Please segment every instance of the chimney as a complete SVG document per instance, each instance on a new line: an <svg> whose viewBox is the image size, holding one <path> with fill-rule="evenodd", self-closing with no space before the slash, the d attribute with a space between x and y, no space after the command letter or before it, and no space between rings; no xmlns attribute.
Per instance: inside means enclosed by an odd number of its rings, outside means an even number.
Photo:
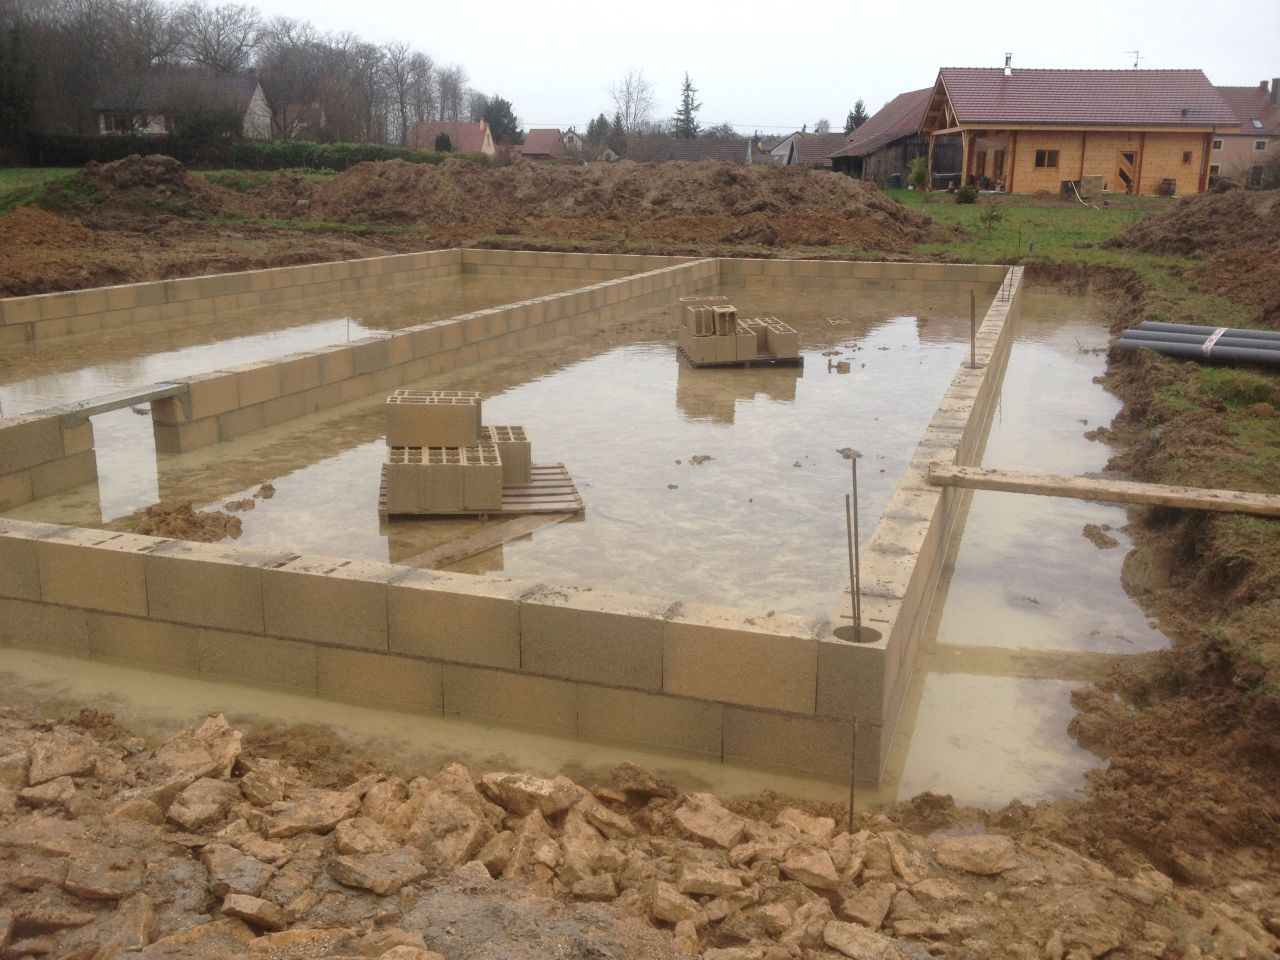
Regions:
<svg viewBox="0 0 1280 960"><path fill-rule="evenodd" d="M1280 105L1280 76L1271 80L1271 88L1270 99L1273 104Z"/></svg>
<svg viewBox="0 0 1280 960"><path fill-rule="evenodd" d="M1012 76L1012 69L1011 65L1012 53L1005 53L1004 76L1007 78Z"/></svg>

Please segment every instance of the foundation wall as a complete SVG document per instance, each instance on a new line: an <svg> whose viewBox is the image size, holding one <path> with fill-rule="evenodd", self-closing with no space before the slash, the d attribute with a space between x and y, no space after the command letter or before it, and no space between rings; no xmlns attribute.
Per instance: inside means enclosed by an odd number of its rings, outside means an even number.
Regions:
<svg viewBox="0 0 1280 960"><path fill-rule="evenodd" d="M858 724L856 774L862 781L879 779L962 492L927 484L929 462L978 462L1007 358L1020 289L1021 269L918 264L705 260L662 265L642 273L302 355L188 379L186 394L153 400L157 442L164 449L192 449L554 336L563 335L703 287L719 275L978 285L997 292L978 333L978 370L959 369L863 556L864 622L883 634L875 644L839 640L831 627L847 624L848 600L829 622L711 607L342 559L298 556L0 519L0 644L128 663L448 715L463 715L594 739L630 741L841 778L850 776ZM0 464L9 465L8 450L23 450L22 471L67 461L93 446L64 410L0 424ZM530 269L626 270L649 258L612 259L569 268L570 259L525 264Z"/></svg>
<svg viewBox="0 0 1280 960"><path fill-rule="evenodd" d="M96 481L98 477L92 424L87 416L67 409L58 408L34 414L0 419L0 510L6 510L21 504Z"/></svg>
<svg viewBox="0 0 1280 960"><path fill-rule="evenodd" d="M802 279L815 287L880 289L911 293L964 293L972 290L985 300L993 296L1005 276L1006 268L996 265L798 260L725 259L719 260L722 280L779 279Z"/></svg>
<svg viewBox="0 0 1280 960"><path fill-rule="evenodd" d="M905 693L955 523L961 512L965 490L932 486L927 479L931 462L979 466L1007 364L1021 295L1022 268L1010 268L1008 279L988 308L976 338L976 369L966 355L865 549L861 552L862 624L879 634L874 642L852 643L827 634L820 641L818 713L858 722L858 778L879 781L902 709ZM836 628L852 626L851 600L846 596L831 618Z"/></svg>

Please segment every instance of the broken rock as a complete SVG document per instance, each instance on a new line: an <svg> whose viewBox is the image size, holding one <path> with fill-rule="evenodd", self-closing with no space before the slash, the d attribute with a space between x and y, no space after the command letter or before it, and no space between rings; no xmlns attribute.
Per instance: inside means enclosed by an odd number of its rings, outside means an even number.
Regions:
<svg viewBox="0 0 1280 960"><path fill-rule="evenodd" d="M339 853L347 855L385 852L398 845L387 830L374 820L364 817L354 817L338 824L334 831Z"/></svg>
<svg viewBox="0 0 1280 960"><path fill-rule="evenodd" d="M780 866L781 871L790 878L815 889L834 890L840 885L840 878L828 853L813 847L798 845L790 850Z"/></svg>
<svg viewBox="0 0 1280 960"><path fill-rule="evenodd" d="M18 798L22 803L35 808L55 807L70 800L77 792L74 782L70 776L64 776L18 791Z"/></svg>
<svg viewBox="0 0 1280 960"><path fill-rule="evenodd" d="M696 862L683 862L680 866L676 880L676 888L683 894L698 895L727 896L740 892L742 888L741 878L734 870Z"/></svg>
<svg viewBox="0 0 1280 960"><path fill-rule="evenodd" d="M202 778L195 781L181 792L170 806L167 815L170 820L189 831L195 831L223 819L233 803L239 801L241 796L239 788L231 782L210 778Z"/></svg>
<svg viewBox="0 0 1280 960"><path fill-rule="evenodd" d="M724 808L716 798L708 793L689 794L672 815L678 828L686 835L706 845L728 850L740 843L746 830L746 820Z"/></svg>
<svg viewBox="0 0 1280 960"><path fill-rule="evenodd" d="M389 852L336 857L327 864L327 871L334 880L346 886L367 890L383 896L397 892L405 885L427 878L429 872L423 865L417 854L404 847Z"/></svg>
<svg viewBox="0 0 1280 960"><path fill-rule="evenodd" d="M209 887L215 895L223 897L233 892L258 897L266 887L274 873L269 866L231 846L224 844L210 844L201 851L201 859L209 875Z"/></svg>
<svg viewBox="0 0 1280 960"><path fill-rule="evenodd" d="M136 891L141 884L143 871L142 864L123 852L95 849L71 858L63 888L67 892L84 899L105 900L118 900Z"/></svg>
<svg viewBox="0 0 1280 960"><path fill-rule="evenodd" d="M1016 867L1016 850L1012 838L1004 835L980 835L963 837L946 837L939 841L935 853L936 858L943 866L979 875L995 875Z"/></svg>
<svg viewBox="0 0 1280 960"><path fill-rule="evenodd" d="M839 912L841 917L858 923L872 930L878 930L883 923L891 905L896 887L891 883L868 883L841 904Z"/></svg>
<svg viewBox="0 0 1280 960"><path fill-rule="evenodd" d="M853 960L897 960L901 955L894 940L855 924L832 920L823 928L823 941L829 946Z"/></svg>
<svg viewBox="0 0 1280 960"><path fill-rule="evenodd" d="M272 931L282 931L287 925L287 920L283 910L272 902L255 897L241 894L228 894L224 900L221 909L225 916L242 920L254 927Z"/></svg>
<svg viewBox="0 0 1280 960"><path fill-rule="evenodd" d="M551 780L520 773L490 773L481 777L481 786L486 795L516 816L525 816L536 809L546 818L567 811L582 795L581 789L566 777L558 776Z"/></svg>
<svg viewBox="0 0 1280 960"><path fill-rule="evenodd" d="M304 833L327 833L332 830L341 822L354 816L359 809L360 798L349 792L317 789L305 791L300 798L294 801L273 803L270 808L271 813L266 822L266 836L271 839L287 838Z"/></svg>
<svg viewBox="0 0 1280 960"><path fill-rule="evenodd" d="M672 885L665 881L658 881L654 884L650 904L651 913L654 918L674 925L685 920L691 921L697 926L704 926L707 922L706 915L697 902L681 893Z"/></svg>
<svg viewBox="0 0 1280 960"><path fill-rule="evenodd" d="M88 740L81 735L60 728L49 734L41 737L32 745L30 752L30 764L27 777L29 787L34 787L61 777L87 777L95 772L95 755Z"/></svg>

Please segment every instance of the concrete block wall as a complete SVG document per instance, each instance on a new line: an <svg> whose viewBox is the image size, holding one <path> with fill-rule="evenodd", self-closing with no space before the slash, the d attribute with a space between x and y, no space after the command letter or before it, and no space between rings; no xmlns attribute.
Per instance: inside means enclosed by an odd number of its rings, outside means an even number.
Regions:
<svg viewBox="0 0 1280 960"><path fill-rule="evenodd" d="M464 275L498 273L506 277L537 279L561 279L578 285L619 278L638 273L648 272L691 260L677 257L617 254L591 254L548 251L489 250L467 248L462 251L461 271Z"/></svg>
<svg viewBox="0 0 1280 960"><path fill-rule="evenodd" d="M920 641L941 575L948 544L964 501L965 491L928 484L930 462L979 465L1007 364L1021 293L1022 268L1016 266L989 306L976 336L976 369L966 354L861 556L862 623L879 634L874 642L851 643L831 632L823 636L820 645L818 712L824 716L858 721L858 779L878 782L886 763ZM846 593L831 618L834 627L851 626L851 601Z"/></svg>
<svg viewBox="0 0 1280 960"><path fill-rule="evenodd" d="M248 271L0 299L0 346L34 342L52 337L97 332L136 324L181 320L194 314L287 303L311 297L384 289L432 278L459 275L462 271L462 251L454 249Z"/></svg>
<svg viewBox="0 0 1280 960"><path fill-rule="evenodd" d="M408 707L437 714L476 717L590 739L635 741L742 762L762 763L837 777L848 777L852 725L820 714L820 621L577 589L331 558L255 550L0 519L0 645L141 665L214 678L283 687L319 696Z"/></svg>
<svg viewBox="0 0 1280 960"><path fill-rule="evenodd" d="M1000 282L1004 279L1006 268L1000 265L870 262L831 260L777 260L721 258L721 279L738 281L803 279L810 288L848 289L851 285L865 289L880 289L911 293L964 293L972 289L985 300L994 295Z"/></svg>
<svg viewBox="0 0 1280 960"><path fill-rule="evenodd" d="M93 443L93 427L88 417L69 409L55 408L32 414L0 419L0 511L97 480L97 466Z"/></svg>
<svg viewBox="0 0 1280 960"><path fill-rule="evenodd" d="M263 363L256 363L181 380L190 388L184 395L154 401L152 410L156 447L159 452L181 453L226 440L303 415L374 394L385 393L418 380L537 342L610 322L653 303L665 303L674 296L713 281L717 275L716 260L679 261L645 273L604 280L565 292L500 306Z"/></svg>

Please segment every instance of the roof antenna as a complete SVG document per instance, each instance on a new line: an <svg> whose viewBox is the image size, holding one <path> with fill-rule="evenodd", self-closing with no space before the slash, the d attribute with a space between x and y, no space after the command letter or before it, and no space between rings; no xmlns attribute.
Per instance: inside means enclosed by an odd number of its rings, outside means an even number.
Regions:
<svg viewBox="0 0 1280 960"><path fill-rule="evenodd" d="M1131 51L1125 51L1126 55L1132 55L1134 59L1133 68L1136 69L1139 67L1139 63L1143 58L1140 54L1140 50L1135 50Z"/></svg>
<svg viewBox="0 0 1280 960"><path fill-rule="evenodd" d="M1012 77L1012 72L1011 63L1013 52L1005 52L1004 77Z"/></svg>

